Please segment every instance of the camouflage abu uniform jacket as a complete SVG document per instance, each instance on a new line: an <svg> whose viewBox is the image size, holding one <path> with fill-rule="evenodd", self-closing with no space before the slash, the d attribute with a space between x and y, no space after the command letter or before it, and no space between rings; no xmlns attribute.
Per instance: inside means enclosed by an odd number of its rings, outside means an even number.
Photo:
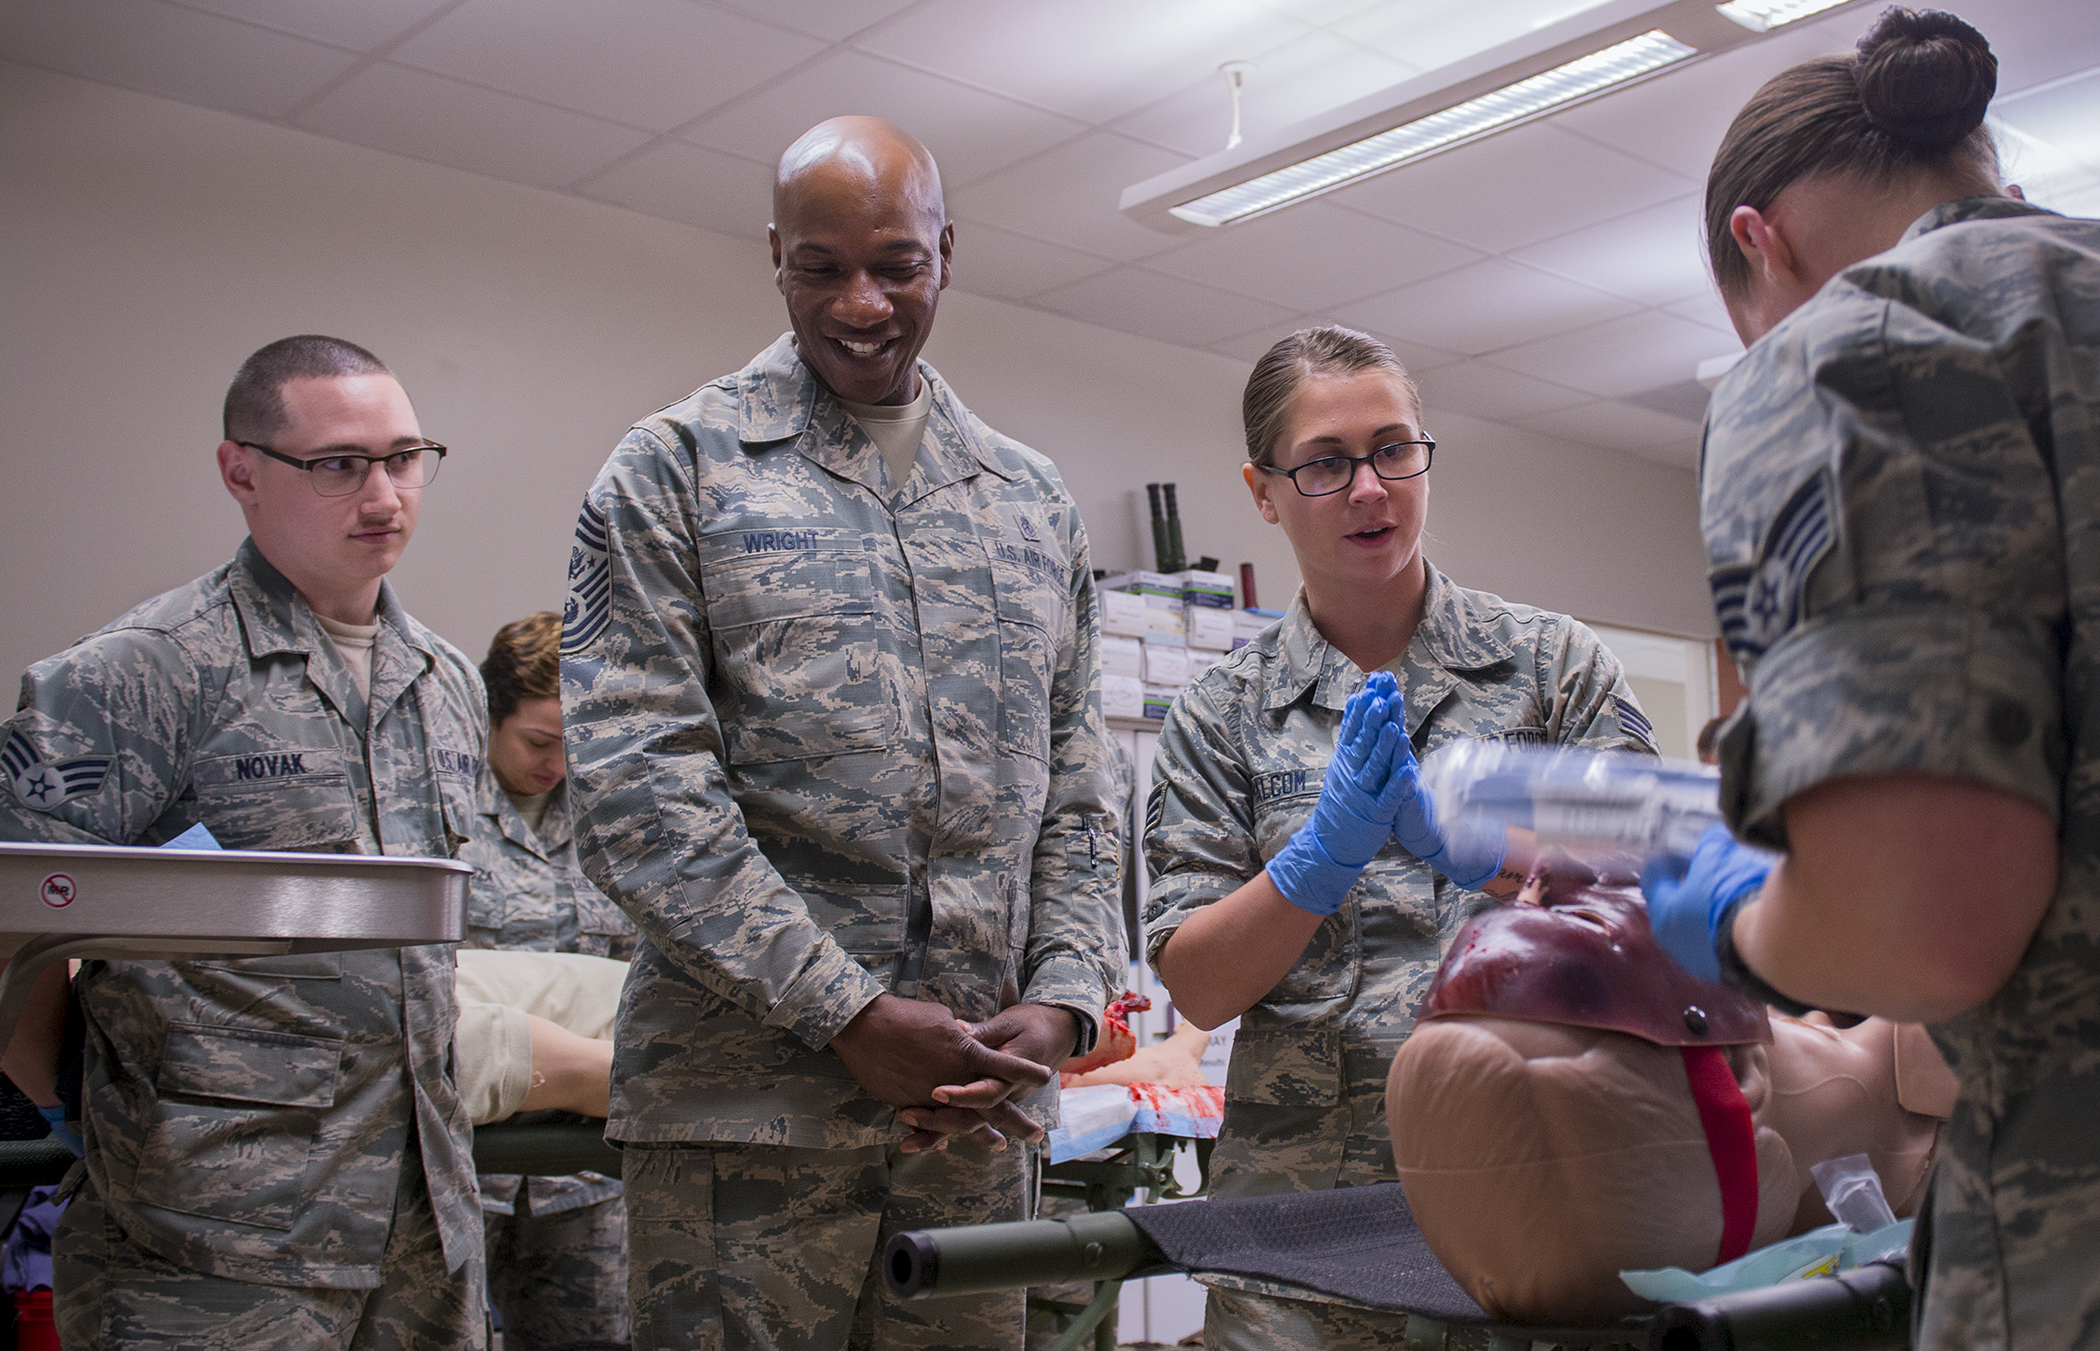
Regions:
<svg viewBox="0 0 2100 1351"><path fill-rule="evenodd" d="M1995 784L2035 800L2061 820L2059 889L2016 973L1988 1003L1932 1030L1962 1079L1961 1101L1942 1135L1936 1181L1917 1256L1924 1262L1920 1348L2091 1347L2100 1335L2100 853L2100 493L2100 222L2064 219L2006 197L1972 197L1927 212L1893 249L1848 268L1755 345L1717 389L1709 415L1702 476L1702 520L1721 630L1749 677L1749 702L1723 738L1724 803L1739 832L1784 848L1783 802L1836 776L1894 771L1949 774Z"/></svg>
<svg viewBox="0 0 2100 1351"><path fill-rule="evenodd" d="M1105 1001L1120 989L1121 955L1110 951L1117 859L1110 823L1110 763L1099 706L1095 602L1084 532L1051 463L977 421L926 363L918 371L935 389L927 442L907 483L894 486L876 446L781 338L741 372L714 382L634 428L612 455L583 507L563 642L564 712L585 871L642 929L619 1015L610 1137L628 1141L758 1142L813 1148L860 1147L896 1138L895 1112L861 1092L826 1043L881 991L936 1000L974 1021L1024 999L1077 1011L1089 1046ZM1054 1085L1031 1103L1054 1111Z"/></svg>
<svg viewBox="0 0 2100 1351"><path fill-rule="evenodd" d="M633 957L636 941L634 925L583 876L573 840L573 802L566 779L552 790L537 832L490 775L483 775L475 834L460 851L460 858L477 868L469 893L466 947L580 953L626 961ZM514 1175L480 1175L482 1207L492 1214L512 1214L522 1182L530 1214L543 1215L581 1208L621 1195L618 1181L590 1173L569 1177L535 1177L525 1181Z"/></svg>
<svg viewBox="0 0 2100 1351"><path fill-rule="evenodd" d="M1241 1017L1228 1066L1225 1117L1212 1168L1217 1195L1230 1196L1386 1182L1396 1178L1384 1113L1385 1075L1445 946L1465 919L1492 902L1484 893L1462 890L1390 841L1279 985ZM1301 592L1284 618L1197 681L1176 700L1159 737L1144 839L1150 882L1145 918L1149 961L1189 915L1249 881L1312 814L1346 703L1367 676L1318 633ZM1419 756L1459 738L1481 736L1654 752L1650 731L1612 655L1585 626L1571 619L1456 586L1427 562L1428 586L1422 622L1407 650L1391 667L1407 697L1408 731Z"/></svg>
<svg viewBox="0 0 2100 1351"><path fill-rule="evenodd" d="M481 1250L467 1116L449 1068L457 1005L450 946L390 950L190 962L88 961L74 987L87 1026L84 1107L88 1178L128 1237L169 1261L217 1276L270 1285L376 1288L405 1150L417 1145L451 1269ZM451 856L470 829L485 738L482 683L464 656L409 617L383 585L369 702L303 599L248 541L229 565L142 605L69 650L30 667L0 752L11 786L0 798L0 837L51 842L156 845L201 821L226 848Z"/></svg>

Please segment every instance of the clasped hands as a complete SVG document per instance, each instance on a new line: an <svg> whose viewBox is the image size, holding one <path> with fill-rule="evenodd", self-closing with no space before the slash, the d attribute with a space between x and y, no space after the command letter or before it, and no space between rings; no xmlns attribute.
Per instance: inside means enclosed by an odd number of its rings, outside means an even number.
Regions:
<svg viewBox="0 0 2100 1351"><path fill-rule="evenodd" d="M939 1003L881 994L829 1042L863 1090L896 1108L912 1132L899 1146L906 1153L945 1147L954 1136L968 1137L995 1150L1004 1149L1010 1136L1033 1142L1045 1132L1013 1101L1053 1081L1058 1066L1071 1056L1080 1030L1077 1016L1061 1007L1018 1003L976 1026L964 1023Z"/></svg>
<svg viewBox="0 0 2100 1351"><path fill-rule="evenodd" d="M1335 749L1311 818L1266 865L1270 879L1285 898L1303 910L1323 916L1337 911L1363 868L1392 839L1460 886L1477 887L1494 876L1504 860L1503 833L1446 830L1437 820L1434 804L1423 784L1407 730L1405 696L1389 673L1380 671L1347 702Z"/></svg>

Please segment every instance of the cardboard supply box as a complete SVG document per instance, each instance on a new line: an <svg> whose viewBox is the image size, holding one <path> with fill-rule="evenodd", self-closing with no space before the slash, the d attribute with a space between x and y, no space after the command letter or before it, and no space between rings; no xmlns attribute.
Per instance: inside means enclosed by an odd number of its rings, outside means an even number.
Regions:
<svg viewBox="0 0 2100 1351"><path fill-rule="evenodd" d="M1232 649L1234 635L1234 612L1191 603L1183 609L1188 647L1224 652Z"/></svg>
<svg viewBox="0 0 2100 1351"><path fill-rule="evenodd" d="M1142 681L1132 676L1104 675L1101 682L1103 712L1105 716L1137 718L1146 716Z"/></svg>
<svg viewBox="0 0 2100 1351"><path fill-rule="evenodd" d="M1146 613L1147 628L1144 637L1164 636L1185 641L1186 631L1184 615L1178 604L1171 609L1147 608Z"/></svg>
<svg viewBox="0 0 2100 1351"><path fill-rule="evenodd" d="M1164 640L1159 636L1146 638L1143 643L1143 679L1151 684L1179 687L1187 684L1190 679L1191 666L1189 649L1184 644Z"/></svg>
<svg viewBox="0 0 2100 1351"><path fill-rule="evenodd" d="M1142 686L1143 717L1163 721L1179 692L1176 688L1148 683Z"/></svg>
<svg viewBox="0 0 2100 1351"><path fill-rule="evenodd" d="M1181 600L1188 606L1200 606L1229 611L1236 607L1236 594L1233 580L1225 574L1189 569L1173 575L1178 586Z"/></svg>
<svg viewBox="0 0 2100 1351"><path fill-rule="evenodd" d="M1123 676L1135 679L1143 677L1143 645L1138 638L1105 635L1100 642L1100 655L1101 671L1104 676Z"/></svg>
<svg viewBox="0 0 2100 1351"><path fill-rule="evenodd" d="M1139 638L1149 630L1148 608L1143 597L1130 593L1104 590L1098 592L1101 605L1101 625L1104 635Z"/></svg>
<svg viewBox="0 0 2100 1351"><path fill-rule="evenodd" d="M1177 575L1143 571L1131 571L1111 575L1098 582L1098 589L1167 598L1179 603L1182 595L1182 585Z"/></svg>

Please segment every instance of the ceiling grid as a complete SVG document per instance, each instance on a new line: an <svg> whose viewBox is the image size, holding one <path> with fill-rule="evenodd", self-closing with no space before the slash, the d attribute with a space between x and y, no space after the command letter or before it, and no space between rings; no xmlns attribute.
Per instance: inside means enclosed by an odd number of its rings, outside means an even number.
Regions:
<svg viewBox="0 0 2100 1351"><path fill-rule="evenodd" d="M1705 277L1698 198L1707 162L1731 113L1762 79L1800 58L1849 46L1874 12L1856 5L1284 210L1225 228L1158 234L1117 211L1120 190L1221 149L1229 114L1220 61L1255 61L1243 108L1249 131L1273 132L1584 8L1587 0L1496 0L1497 32L1482 28L1478 0L780 0L300 0L0 0L0 56L749 238L763 238L773 157L805 125L845 110L891 116L919 134L942 160L958 234L956 285L966 291L1246 361L1294 326L1348 322L1386 338L1421 377L1430 424L1439 408L1686 467L1694 461L1703 393L1689 377L1699 361L1739 349ZM2009 167L2051 206L2100 212L2100 25L2069 22L2086 0L1961 0L2002 57L1998 113Z"/></svg>

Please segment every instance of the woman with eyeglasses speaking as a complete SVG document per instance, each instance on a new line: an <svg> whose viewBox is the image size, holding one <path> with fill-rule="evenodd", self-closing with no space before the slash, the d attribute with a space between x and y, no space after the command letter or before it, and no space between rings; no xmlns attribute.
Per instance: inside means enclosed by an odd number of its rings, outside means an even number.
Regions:
<svg viewBox="0 0 2100 1351"><path fill-rule="evenodd" d="M1421 552L1434 452L1413 382L1388 347L1359 332L1324 326L1285 337L1256 364L1242 400L1249 459L1242 471L1262 518L1286 532L1304 581L1285 618L1183 692L1160 733L1145 836L1150 883L1145 951L1184 1017L1209 1028L1240 1018L1228 1071L1225 1117L1212 1168L1215 1194L1227 1197L1395 1181L1384 1111L1385 1074L1448 940L1469 916L1519 887L1523 869L1494 841L1460 839L1438 825L1415 775L1415 757L1456 738L1487 737L1655 752L1651 732L1612 654L1578 621L1454 585ZM1207 1278L1206 1348L1399 1346L1405 1316L1284 1297L1257 1280Z"/></svg>

